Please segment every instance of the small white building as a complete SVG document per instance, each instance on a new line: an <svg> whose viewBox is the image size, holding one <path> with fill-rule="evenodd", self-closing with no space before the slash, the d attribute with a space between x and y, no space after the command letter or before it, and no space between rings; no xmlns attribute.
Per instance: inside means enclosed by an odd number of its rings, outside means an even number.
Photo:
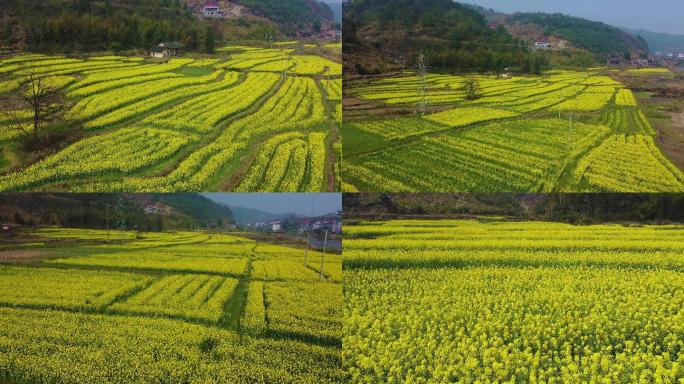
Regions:
<svg viewBox="0 0 684 384"><path fill-rule="evenodd" d="M222 18L224 17L224 13L220 8L217 2L213 1L209 1L205 2L202 9L202 13L204 17L209 18Z"/></svg>
<svg viewBox="0 0 684 384"><path fill-rule="evenodd" d="M538 49L547 49L551 48L551 45L549 40L547 36L543 36L535 40L535 48Z"/></svg>
<svg viewBox="0 0 684 384"><path fill-rule="evenodd" d="M274 221L276 222L271 222L271 230L272 232L276 232L281 230L281 223L278 221Z"/></svg>
<svg viewBox="0 0 684 384"><path fill-rule="evenodd" d="M153 47L150 51L150 56L157 58L164 58L178 56L182 54L185 47L185 45L179 42L162 42L157 46Z"/></svg>

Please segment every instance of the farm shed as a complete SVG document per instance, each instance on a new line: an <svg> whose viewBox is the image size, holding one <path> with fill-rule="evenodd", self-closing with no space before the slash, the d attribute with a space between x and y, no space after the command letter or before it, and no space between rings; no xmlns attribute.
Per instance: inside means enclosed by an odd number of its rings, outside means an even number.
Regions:
<svg viewBox="0 0 684 384"><path fill-rule="evenodd" d="M183 49L185 48L185 45L179 42L162 42L157 46L153 47L150 51L150 56L159 58L170 57L178 56L183 53Z"/></svg>

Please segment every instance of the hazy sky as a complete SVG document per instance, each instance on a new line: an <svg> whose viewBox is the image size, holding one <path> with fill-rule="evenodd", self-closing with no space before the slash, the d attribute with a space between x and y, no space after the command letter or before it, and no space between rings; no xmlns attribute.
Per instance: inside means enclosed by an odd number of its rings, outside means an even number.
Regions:
<svg viewBox="0 0 684 384"><path fill-rule="evenodd" d="M282 213L294 213L307 216L311 214L312 202L315 198L314 205L314 215L320 215L335 212L342 209L341 194L337 193L226 193L203 193L201 194L217 202L223 203L232 206L257 209L271 213L277 214Z"/></svg>
<svg viewBox="0 0 684 384"><path fill-rule="evenodd" d="M647 1L641 0L463 0L463 2L476 4L507 13L526 11L539 11L549 13L558 12L604 22L611 25L635 29L641 28L657 32L677 34L684 34L684 0L651 0Z"/></svg>

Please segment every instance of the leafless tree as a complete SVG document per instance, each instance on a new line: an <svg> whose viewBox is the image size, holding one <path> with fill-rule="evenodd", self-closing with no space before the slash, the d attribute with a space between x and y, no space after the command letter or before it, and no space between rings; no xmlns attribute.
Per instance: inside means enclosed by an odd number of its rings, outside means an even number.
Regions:
<svg viewBox="0 0 684 384"><path fill-rule="evenodd" d="M49 85L47 79L30 72L25 79L20 84L20 97L22 108L13 111L7 110L2 111L11 129L21 131L25 136L29 136L34 140L38 139L42 128L47 123L55 119L57 115L63 106L55 102L57 94L57 90ZM30 124L26 124L25 110L30 111Z"/></svg>

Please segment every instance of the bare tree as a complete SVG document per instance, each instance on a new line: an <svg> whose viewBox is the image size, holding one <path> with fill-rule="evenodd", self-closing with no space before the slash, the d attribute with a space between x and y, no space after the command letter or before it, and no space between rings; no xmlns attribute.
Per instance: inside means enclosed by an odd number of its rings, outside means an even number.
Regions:
<svg viewBox="0 0 684 384"><path fill-rule="evenodd" d="M35 141L38 137L44 124L56 118L57 113L62 110L62 105L54 102L57 94L57 89L51 87L47 79L36 75L35 73L29 73L25 79L20 84L20 99L23 108L15 111L3 110L2 112L10 126L10 129L21 131L26 136L30 136ZM26 119L25 110L30 111L30 124L26 124Z"/></svg>

